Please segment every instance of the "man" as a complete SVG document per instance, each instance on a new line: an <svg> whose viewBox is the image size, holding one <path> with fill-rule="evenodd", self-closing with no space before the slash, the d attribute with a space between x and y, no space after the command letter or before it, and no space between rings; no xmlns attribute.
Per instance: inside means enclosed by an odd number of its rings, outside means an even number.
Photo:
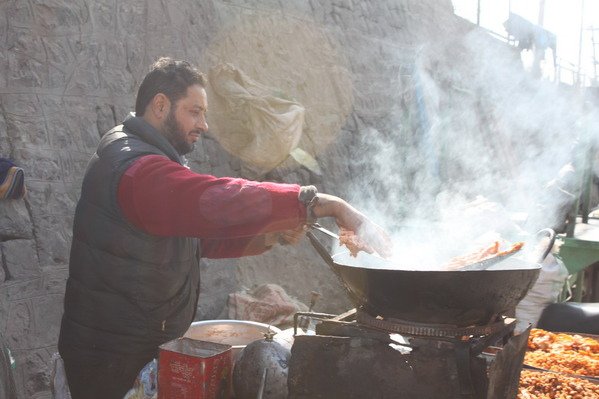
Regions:
<svg viewBox="0 0 599 399"><path fill-rule="evenodd" d="M86 170L75 215L69 270L59 344L73 398L122 398L143 366L157 355L159 345L184 334L194 317L199 291L199 256L211 258L236 257L259 254L267 250L280 238L295 241L302 226L316 217L334 217L339 226L355 231L365 229L370 231L371 244L382 254L388 249L388 238L383 231L355 209L337 197L317 193L314 187L249 181L237 178L220 178L196 173L185 167L183 155L193 150L194 144L209 128L206 121L207 101L204 76L188 63L161 57L141 83L136 100L135 115L104 135Z"/></svg>

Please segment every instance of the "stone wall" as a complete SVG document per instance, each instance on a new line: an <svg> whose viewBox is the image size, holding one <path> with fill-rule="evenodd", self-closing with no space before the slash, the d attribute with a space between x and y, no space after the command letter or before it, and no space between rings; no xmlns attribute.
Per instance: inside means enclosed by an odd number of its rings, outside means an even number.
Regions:
<svg viewBox="0 0 599 399"><path fill-rule="evenodd" d="M410 65L416 51L422 44L442 40L444 34L457 29L450 1L394 0L375 1L341 0L308 1L246 0L182 0L178 1L138 0L35 0L27 1L12 0L0 2L0 156L10 158L25 170L28 195L24 200L0 201L0 332L16 359L15 375L20 398L50 398L48 362L56 347L68 261L73 215L85 166L101 135L133 109L135 90L152 62L162 54L188 59L207 71L221 62L233 63L257 81L278 89L306 106L306 126L299 146L316 158L323 172L318 174L290 159L274 171L258 176L217 144L218 131L202 140L190 158L192 169L221 176L241 176L317 185L321 191L352 198L352 187L365 183L360 177L364 165L354 161L368 133L389 131L389 119L400 92L401 65ZM336 279L306 241L296 248L280 247L263 256L233 260L202 262L203 276L198 319L226 317L226 302L229 292L267 282L280 284L292 295L307 303L312 290L324 294L315 310L341 312L350 306Z"/></svg>

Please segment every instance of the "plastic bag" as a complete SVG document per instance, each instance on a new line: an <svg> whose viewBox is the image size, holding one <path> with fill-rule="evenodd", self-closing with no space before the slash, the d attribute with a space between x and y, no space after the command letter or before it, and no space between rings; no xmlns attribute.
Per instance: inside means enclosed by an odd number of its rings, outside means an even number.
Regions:
<svg viewBox="0 0 599 399"><path fill-rule="evenodd" d="M9 349L5 345L1 335L0 336L0 398L7 399L16 399L17 395L15 382L13 374L14 364L14 359L13 359Z"/></svg>
<svg viewBox="0 0 599 399"><path fill-rule="evenodd" d="M125 399L153 399L157 398L157 360L153 359L152 361L145 365L143 369L139 373L132 389L128 391L124 398Z"/></svg>
<svg viewBox="0 0 599 399"><path fill-rule="evenodd" d="M54 353L51 358L52 365L51 378L51 389L54 399L71 399L71 396L67 380L63 361L59 353Z"/></svg>
<svg viewBox="0 0 599 399"><path fill-rule="evenodd" d="M535 328L543 310L548 304L556 302L568 275L567 270L561 261L549 254L543 263L538 279L528 293L516 307L516 311L515 315L517 320L515 331L517 333L524 331L530 323Z"/></svg>
<svg viewBox="0 0 599 399"><path fill-rule="evenodd" d="M255 82L231 64L223 64L210 69L210 84L216 95L213 101L211 116L211 131L216 139L227 151L241 159L257 173L267 173L285 160L297 145L302 135L305 108L297 102L284 98L283 94L274 89Z"/></svg>

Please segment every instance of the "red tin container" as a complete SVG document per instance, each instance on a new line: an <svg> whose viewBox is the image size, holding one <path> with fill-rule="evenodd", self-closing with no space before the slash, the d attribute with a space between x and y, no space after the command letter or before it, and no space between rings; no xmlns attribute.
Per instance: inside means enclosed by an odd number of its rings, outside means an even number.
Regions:
<svg viewBox="0 0 599 399"><path fill-rule="evenodd" d="M232 367L232 356L231 345L195 340L187 338L180 338L161 345L158 364L158 399L227 399L231 397L230 387Z"/></svg>

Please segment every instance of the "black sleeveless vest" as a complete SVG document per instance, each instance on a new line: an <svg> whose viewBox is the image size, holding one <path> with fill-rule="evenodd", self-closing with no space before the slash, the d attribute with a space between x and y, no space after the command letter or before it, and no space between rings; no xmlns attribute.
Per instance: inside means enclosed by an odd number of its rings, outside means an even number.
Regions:
<svg viewBox="0 0 599 399"><path fill-rule="evenodd" d="M64 303L64 311L59 342L59 351L64 355L90 351L94 353L109 352L130 355L146 355L157 352L158 345L182 335L188 328L194 317L199 291L199 246L196 238L180 237L163 237L147 234L126 221L120 210L117 200L118 185L122 175L135 160L144 155L153 154L163 155L182 165L182 160L170 143L156 130L141 118L130 118L104 135L86 170L82 186L81 196L75 212L69 270ZM158 179L154 184L162 184Z"/></svg>

